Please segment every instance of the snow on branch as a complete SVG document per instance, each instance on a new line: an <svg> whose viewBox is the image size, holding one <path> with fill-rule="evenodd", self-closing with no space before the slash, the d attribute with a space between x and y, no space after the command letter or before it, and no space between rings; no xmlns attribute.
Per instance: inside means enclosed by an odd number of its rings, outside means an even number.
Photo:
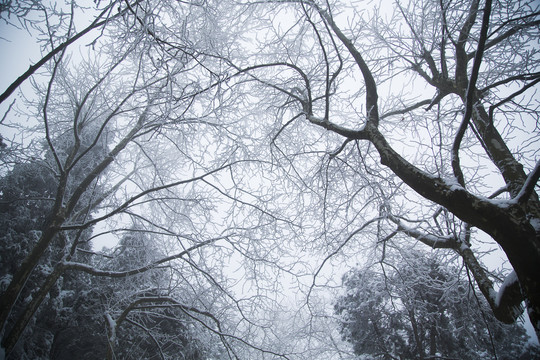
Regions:
<svg viewBox="0 0 540 360"><path fill-rule="evenodd" d="M224 238L223 237L219 237L202 242L191 247L179 253L161 259L142 267L126 271L112 271L97 269L87 264L67 261L63 262L63 267L67 270L76 270L85 272L95 276L99 276L117 278L127 277L139 274L155 268L159 265L179 258L195 250Z"/></svg>
<svg viewBox="0 0 540 360"><path fill-rule="evenodd" d="M397 218L389 214L389 219L393 222L398 226L398 231L408 235L431 247L435 249L457 249L457 243L455 237L452 235L441 236L423 232L415 228L410 227L404 224L404 222Z"/></svg>
<svg viewBox="0 0 540 360"><path fill-rule="evenodd" d="M497 296L495 300L495 307L507 309L511 314L511 316L516 318L523 313L523 308L521 304L523 297L521 290L520 284L516 273L513 271L508 275L507 275L498 292Z"/></svg>
<svg viewBox="0 0 540 360"><path fill-rule="evenodd" d="M69 225L65 225L60 228L60 230L73 230L85 228L111 217L124 211L131 206L138 200L149 194L154 193L174 187L202 180L210 175L214 174L241 162L250 162L247 160L240 160L225 164L214 169L197 176L187 179L181 180L155 187L143 191L131 197L122 204L112 211L100 217L95 218L81 225L77 224Z"/></svg>

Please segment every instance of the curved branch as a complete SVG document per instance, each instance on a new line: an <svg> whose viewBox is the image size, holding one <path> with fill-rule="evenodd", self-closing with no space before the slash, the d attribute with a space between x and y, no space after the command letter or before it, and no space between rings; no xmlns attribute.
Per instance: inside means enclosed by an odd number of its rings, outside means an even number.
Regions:
<svg viewBox="0 0 540 360"><path fill-rule="evenodd" d="M513 200L514 201L520 204L525 204L528 200L533 192L536 185L540 178L540 159L537 163L532 172L530 173L518 194Z"/></svg>
<svg viewBox="0 0 540 360"><path fill-rule="evenodd" d="M389 219L398 225L398 230L427 245L433 248L442 248L451 249L458 253L463 259L467 267L472 274L480 290L486 299L496 318L501 321L508 324L514 323L523 312L521 304L525 298L522 292L517 277L514 272L507 276L498 292L495 291L494 286L486 271L479 262L469 246L464 242L453 235L441 236L424 233L419 230L410 228L405 225L398 219L390 215Z"/></svg>
<svg viewBox="0 0 540 360"><path fill-rule="evenodd" d="M405 224L399 219L389 214L388 218L398 226L397 230L413 238L434 249L457 249L457 243L453 235L449 235L443 236L432 234L425 233L417 229L409 227Z"/></svg>
<svg viewBox="0 0 540 360"><path fill-rule="evenodd" d="M485 87L479 90L479 93L482 94L498 86L503 85L504 85L513 81L524 81L533 80L540 78L540 72L532 72L534 73L521 74L513 76L511 76L502 80L491 83Z"/></svg>
<svg viewBox="0 0 540 360"><path fill-rule="evenodd" d="M182 257L197 249L225 238L219 237L202 242L191 247L181 252L161 259L142 267L126 271L110 271L97 269L91 266L86 264L66 261L62 263L65 270L74 270L81 271L97 276L116 278L122 278L140 274L155 268L159 265Z"/></svg>
<svg viewBox="0 0 540 360"><path fill-rule="evenodd" d="M454 140L452 151L452 168L457 180L461 186L465 187L465 183L464 176L461 170L459 156L459 151L463 137L470 121L472 116L473 104L475 98L476 86L483 55L489 27L489 21L491 13L491 8L492 0L486 0L483 17L480 36L471 74L467 87L465 105L466 107L464 117ZM460 34L460 42L465 41L465 39L462 40ZM472 28L472 23L470 25Z"/></svg>
<svg viewBox="0 0 540 360"><path fill-rule="evenodd" d="M137 305L145 303L153 303L157 304L164 303L168 303L172 306L177 307L188 316L200 323L206 328L219 336L223 339L227 337L240 342L256 350L281 358L288 359L288 358L285 354L281 354L258 347L241 338L231 334L224 333L221 326L221 323L217 317L211 313L207 311L183 304L171 297L167 296L153 296L147 297L140 298L131 303L122 313L116 321L118 327L126 318L129 312L135 309ZM200 319L191 313L202 315L212 320L216 325L216 329L210 326Z"/></svg>
<svg viewBox="0 0 540 360"><path fill-rule="evenodd" d="M59 230L72 230L76 229L87 228L95 224L120 213L132 205L137 200L149 194L170 188L189 183L201 180L208 176L230 167L235 164L242 162L247 162L250 160L238 160L209 171L201 175L189 179L181 180L153 188L143 191L138 194L131 197L111 212L100 217L95 218L83 224L77 225L65 225L60 227Z"/></svg>
<svg viewBox="0 0 540 360"><path fill-rule="evenodd" d="M314 5L319 13L326 21L339 39L353 57L356 63L359 67L365 82L366 90L366 106L368 113L368 122L371 122L373 125L378 126L379 120L377 86L369 67L358 50L353 43L341 30L334 21L332 17L324 10L319 7L315 4Z"/></svg>
<svg viewBox="0 0 540 360"><path fill-rule="evenodd" d="M393 116L396 115L400 115L405 114L409 112L425 105L430 105L431 108L432 104L433 100L429 99L426 99L407 107L403 109L391 111L380 116L381 120L387 117Z"/></svg>
<svg viewBox="0 0 540 360"><path fill-rule="evenodd" d="M319 126L343 136L349 139L362 140L367 140L368 136L364 129L356 130L351 129L332 123L326 119L322 119L309 114L306 114L307 119L312 123Z"/></svg>
<svg viewBox="0 0 540 360"><path fill-rule="evenodd" d="M511 100L515 97L523 93L527 90L535 85L540 82L540 76L537 76L535 80L530 83L529 83L524 86L519 90L513 93L496 104L490 106L489 111L488 118L489 116L489 124L493 126L493 116L494 110L507 102Z"/></svg>
<svg viewBox="0 0 540 360"><path fill-rule="evenodd" d="M51 59L70 45L91 31L102 26L111 20L121 16L126 13L126 10L119 12L113 16L104 20L98 21L114 7L113 2L103 10L90 25L83 30L55 48L51 51L35 64L29 67L29 69L15 80L0 96L0 104L4 101L27 79L34 74L37 70Z"/></svg>
<svg viewBox="0 0 540 360"><path fill-rule="evenodd" d="M158 341L148 328L130 319L126 319L127 322L140 328L147 333L150 338L151 338L153 343L155 344L159 351L160 356L162 360L165 360L165 356L161 347L161 346Z"/></svg>
<svg viewBox="0 0 540 360"><path fill-rule="evenodd" d="M500 321L504 323L510 324L514 323L523 312L521 304L525 299L520 287L518 279L514 272L507 276L498 292L495 291L493 282L489 278L486 271L479 263L471 249L462 242L457 250L456 250L462 257L467 267L471 272L480 290L484 296L492 310L496 318Z"/></svg>
<svg viewBox="0 0 540 360"><path fill-rule="evenodd" d="M373 223L377 222L382 219L379 217L370 220L366 222L361 226L350 234L337 248L324 259L317 270L313 276L313 280L307 295L306 297L306 301L309 301L310 295L312 291L316 284L316 279L319 274L326 263L329 259L339 253L343 247L347 245L350 240L356 235L365 229L365 228Z"/></svg>
<svg viewBox="0 0 540 360"><path fill-rule="evenodd" d="M540 20L536 20L525 24L516 25L504 33L486 43L485 49L489 49L495 46L504 40L512 36L522 29L530 27L536 27L540 25ZM467 55L469 60L476 56L476 51ZM522 19L528 17L536 16L540 15L540 13L536 12L538 13L531 14L525 17L519 18Z"/></svg>

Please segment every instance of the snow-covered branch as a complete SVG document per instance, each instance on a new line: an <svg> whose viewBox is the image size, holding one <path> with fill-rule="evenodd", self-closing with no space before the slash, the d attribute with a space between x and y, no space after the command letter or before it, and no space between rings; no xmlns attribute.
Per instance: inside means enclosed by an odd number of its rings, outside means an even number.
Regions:
<svg viewBox="0 0 540 360"><path fill-rule="evenodd" d="M202 242L171 256L165 257L147 265L135 269L124 271L112 271L97 269L93 266L82 263L72 262L67 261L62 263L65 270L73 270L82 271L95 276L99 276L115 278L122 278L140 274L155 268L164 263L178 259L186 255L195 250L225 238L219 237Z"/></svg>

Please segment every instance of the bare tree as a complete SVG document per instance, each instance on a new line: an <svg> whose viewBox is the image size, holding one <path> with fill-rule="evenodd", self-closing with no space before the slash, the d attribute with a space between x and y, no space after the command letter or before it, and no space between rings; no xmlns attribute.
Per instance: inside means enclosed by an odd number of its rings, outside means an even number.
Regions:
<svg viewBox="0 0 540 360"><path fill-rule="evenodd" d="M205 120L214 108L205 109L205 101L213 96L205 96L205 80L211 72L203 65L205 60L185 38L171 50L160 45L145 23L149 19L144 9L126 4L125 16L106 17L108 23L116 22L116 26L102 33L83 60L71 55L65 42L47 55L38 67L47 64L47 82L35 81L37 97L28 96L28 109L35 109L35 116L41 122L31 137L42 140L29 145L41 147L36 159L53 181L54 190L35 199L24 197L9 200L15 202L39 201L48 203L44 222L34 229L36 237L22 253L16 271L1 275L7 284L1 298L2 347L10 354L39 307L60 278L68 271L79 270L93 275L112 277L136 275L177 259L195 256L189 253L216 241L205 241L199 224L191 226L191 236L177 237L188 232L189 218L206 211L204 199L192 190L193 184L234 166L238 161L221 152L222 157L202 157L215 134L200 131L198 124L210 130L213 126ZM145 220L149 232L161 231L177 238L176 253L120 274L107 272L83 261L77 255L81 252L91 254L87 236L81 236L85 231L106 220L126 221L126 217ZM166 229L145 214L149 205L156 202L173 214L183 207L190 209L191 213L183 213L184 221ZM36 267L45 262L48 267L44 278L36 278ZM56 41L54 24L46 27L52 43ZM93 24L104 24L102 11ZM21 298L22 290L32 293L28 299ZM72 20L67 29L67 38L75 25ZM186 259L196 269L198 261ZM28 127L24 135L30 136ZM35 288L24 290L32 284ZM191 148L199 140L201 144Z"/></svg>
<svg viewBox="0 0 540 360"><path fill-rule="evenodd" d="M102 319L108 332L110 358L115 350L117 330L128 325L146 335L157 349L169 340L149 328L153 312L162 316L172 309L189 317L221 342L229 358L344 356L333 331L323 330L333 319L325 313L324 292L340 278L328 269L344 272L343 264L358 261L366 254L385 260L387 246L404 246L398 233L462 259L498 319L511 324L523 313L520 305L525 299L533 325L538 329L540 309L538 228L540 211L535 189L540 173L536 157L538 103L533 95L538 79L538 50L531 43L538 35L539 10L535 2L397 2L390 7L297 0L293 1L139 1L97 2L95 21L79 32L74 17L60 11L52 13L63 18L60 28L42 21L46 44L43 59L11 86L0 103L26 79L32 79L38 97L25 94L33 119L39 119L38 130L19 124L26 136L43 141L30 143L27 159L47 168L54 192L37 200L49 203L46 219L15 271L2 278L9 280L0 300L3 346L10 353L44 300L65 276L89 276L103 280L152 274L166 266L170 285L186 292L125 292L126 297L105 308ZM142 230L160 244L160 256L122 269L112 267L117 249L100 252L88 243ZM484 232L505 252L513 270L504 280L486 269L482 262ZM93 35L87 46L74 48L75 40Z"/></svg>
<svg viewBox="0 0 540 360"><path fill-rule="evenodd" d="M248 4L249 9L257 8L268 35L251 54L250 61L238 58L231 61L234 68L256 83L259 90L265 87L273 93L266 104L281 102L280 117L272 143L280 162L287 162L307 193L320 188L324 213L322 223L326 235L333 233L344 240L329 257L334 256L355 237L375 227L367 226L365 214L378 213L375 230L380 244L391 240L395 233L404 233L430 247L450 249L461 257L498 319L507 323L513 323L522 312L520 305L525 299L530 319L538 334L540 321L540 291L539 202L535 189L540 173L537 142L538 103L533 90L540 80L538 49L533 43L538 39L539 5L531 1L511 2L397 2L385 9L382 4L371 9L357 2L348 5L307 0ZM513 269L497 292L495 280L481 264L476 229L486 232L505 253ZM300 158L308 153L320 155L321 186L306 178ZM303 120L315 126L309 130ZM501 186L493 188L493 180Z"/></svg>
<svg viewBox="0 0 540 360"><path fill-rule="evenodd" d="M26 348L17 346L30 340L24 336L49 298L60 299L55 293L68 278L108 285L121 292L122 298L98 296L106 305L90 301L80 308L90 313L93 322L100 318L109 340L108 356L113 357L126 327L135 328L158 348L170 343L165 333L150 329L151 319L162 318L170 311L187 317L214 340L219 339L229 358L272 356L285 359L290 349L274 347L276 336L271 325L277 321L272 316L281 289L275 274L292 271L276 250L281 246L274 241L284 232L297 231L299 227L287 218L291 215L266 205L282 194L259 196L260 186L250 180L260 176L265 187L273 180L279 181L279 173L266 174L274 165L260 156L258 130L244 125L251 123L249 114L234 107L237 101L252 101L248 92L233 93L232 84L236 85L224 55L233 50L226 27L235 25L235 18L219 17L221 3L153 2L120 3L120 15L107 15L91 46L51 45L64 42L75 23L69 23L59 39L46 23L44 33L49 35L51 50L39 66L41 76L32 78L36 95L24 93L27 107L17 111L39 121L35 129L8 116L6 120L21 130L22 136L36 139L25 148L28 153L27 160L43 167L52 190L33 200L45 202L43 224L32 224L34 237L12 262L18 265L15 270L2 274L2 345L8 357L26 353ZM159 244L161 256L119 269L114 241L121 233L142 231ZM151 286L145 281L164 268L168 270L167 286L146 293L137 287ZM68 329L52 340L51 352L56 354L72 330ZM115 279L131 278L133 286L129 291L115 288ZM112 241L113 251L100 251L91 244L103 239ZM30 201L26 196L19 196L13 203ZM105 285L96 288L106 294ZM164 358L168 352L156 350ZM130 224L141 225L135 231Z"/></svg>

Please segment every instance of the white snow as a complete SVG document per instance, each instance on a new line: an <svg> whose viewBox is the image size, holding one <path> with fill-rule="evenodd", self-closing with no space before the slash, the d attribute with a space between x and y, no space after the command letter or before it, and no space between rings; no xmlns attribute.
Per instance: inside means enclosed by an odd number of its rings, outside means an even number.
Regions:
<svg viewBox="0 0 540 360"><path fill-rule="evenodd" d="M535 230L536 232L540 232L540 219L538 218L531 218L529 222Z"/></svg>
<svg viewBox="0 0 540 360"><path fill-rule="evenodd" d="M497 296L495 300L495 304L497 307L500 306L500 300L502 295L506 290L506 288L518 282L518 279L516 274L514 270L511 273L507 275L498 292Z"/></svg>
<svg viewBox="0 0 540 360"><path fill-rule="evenodd" d="M458 183L457 179L453 178L443 178L442 180L448 188L452 191L460 190L464 190L464 188Z"/></svg>
<svg viewBox="0 0 540 360"><path fill-rule="evenodd" d="M109 313L106 313L105 316L109 326L109 328L111 332L109 336L109 342L110 340L112 344L113 343L116 341L116 323L112 318Z"/></svg>

